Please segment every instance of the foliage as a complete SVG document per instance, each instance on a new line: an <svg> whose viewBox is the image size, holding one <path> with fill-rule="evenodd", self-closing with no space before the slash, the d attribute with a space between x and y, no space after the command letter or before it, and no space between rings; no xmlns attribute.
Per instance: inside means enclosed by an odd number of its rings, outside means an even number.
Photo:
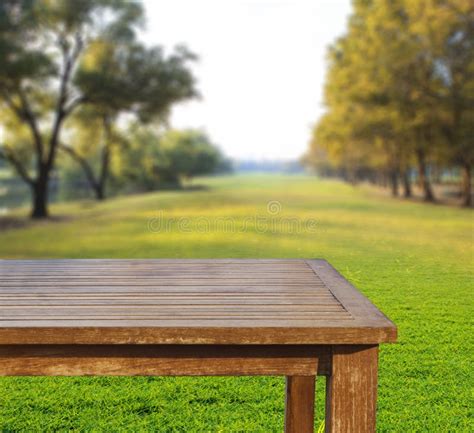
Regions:
<svg viewBox="0 0 474 433"><path fill-rule="evenodd" d="M4 0L0 5L0 108L8 110L16 117L16 121L27 129L29 134L29 155L33 162L23 160L17 147L18 140L14 139L1 144L0 157L7 160L15 169L20 177L31 187L33 202L32 216L38 218L47 217L48 187L54 166L64 124L77 107L86 102L88 97L74 84L77 67L82 55L95 40L105 34L118 38L126 34L133 35L141 21L142 10L139 4L120 0L75 1L71 0ZM10 133L15 134L16 129L10 127ZM22 141L22 149L26 143Z"/></svg>
<svg viewBox="0 0 474 433"><path fill-rule="evenodd" d="M397 194L399 177L405 181L405 195L410 196L409 174L413 165L417 166L419 179L427 200L433 199L429 178L429 165L444 167L456 165L464 170L465 182L463 190L465 204L469 204L471 195L470 184L471 168L474 161L473 123L474 109L474 8L470 0L426 0L413 2L408 0L355 0L353 13L349 21L347 33L333 44L328 53L329 65L325 93L327 111L315 128L310 150L305 161L317 166L322 156L326 156L333 167L341 170L349 180L372 173L386 173L391 177L393 194Z"/></svg>
<svg viewBox="0 0 474 433"><path fill-rule="evenodd" d="M206 134L200 131L194 130L169 130L162 136L161 140L162 152L164 164L164 171L168 173L169 178L175 177L179 182L183 179L190 179L196 176L211 173L217 168L221 158L219 151L216 146L212 144L210 140Z"/></svg>
<svg viewBox="0 0 474 433"><path fill-rule="evenodd" d="M223 158L219 150L210 140L206 134L198 130L175 130L157 131L152 128L135 125L130 130L127 144L118 157L115 176L118 182L129 185L127 187L149 190L172 187L182 186L182 182L198 175L211 174L217 171L222 165Z"/></svg>
<svg viewBox="0 0 474 433"><path fill-rule="evenodd" d="M193 76L187 64L196 57L184 47L178 47L168 55L159 47L146 47L137 40L136 33L145 20L141 3L124 0L5 0L0 3L0 109L14 115L14 120L2 121L2 125L7 131L6 141L0 144L0 157L8 161L31 188L33 200L32 217L43 218L47 216L49 182L56 163L58 151L61 148L72 156L83 168L99 199L104 197L113 150L115 122L125 113L146 122L165 118L174 103L196 96ZM66 131L68 127L80 128L81 121L67 123L75 115L88 118L94 117L100 121L101 138L93 141L99 155L98 170L93 167L82 151L64 140L75 135L76 131Z"/></svg>
<svg viewBox="0 0 474 433"><path fill-rule="evenodd" d="M161 47L148 48L128 37L125 41L104 38L95 42L84 56L76 76L76 83L83 93L89 95L88 104L76 115L77 119L72 128L72 135L81 134L82 129L88 131L95 120L97 124L94 137L86 142L93 145L85 155L83 140L75 140L75 144L61 146L82 168L97 199L104 199L112 168L110 166L114 158L122 160L127 157L137 160L143 152L135 145L133 146L138 155L120 155L125 146L120 146L126 139L119 131L116 125L125 114L129 123L132 119L140 123L165 122L173 104L197 95L194 85L194 78L188 67L188 62L195 60L195 56L184 47L179 47L167 57ZM136 144L146 144L138 140Z"/></svg>
<svg viewBox="0 0 474 433"><path fill-rule="evenodd" d="M293 175L213 178L203 181L209 189L192 192L173 191L114 198L107 202L82 202L54 205L54 213L63 216L62 222L32 223L27 227L3 232L0 244L0 256L6 258L82 258L148 258L277 257L326 258L399 326L399 343L381 347L377 432L381 433L406 432L468 433L473 431L472 410L473 341L472 336L472 214L470 210L390 200L371 189L351 186L343 183ZM195 432L282 432L284 412L284 378L155 378L83 377L79 378L0 378L0 431ZM292 232L286 224L274 224L280 218L317 221L316 232ZM324 380L317 379L317 429L323 414ZM267 204L271 199L280 201L282 207L279 215L268 215ZM163 220L163 230L150 230L148 222L158 218ZM217 221L234 220L234 232ZM249 224L249 215L258 216L254 224ZM182 218L188 218L187 230L183 230Z"/></svg>

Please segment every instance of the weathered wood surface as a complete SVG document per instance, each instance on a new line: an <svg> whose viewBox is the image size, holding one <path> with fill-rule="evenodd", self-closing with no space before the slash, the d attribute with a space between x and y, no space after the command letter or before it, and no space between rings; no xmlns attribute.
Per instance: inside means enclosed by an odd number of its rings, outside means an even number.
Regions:
<svg viewBox="0 0 474 433"><path fill-rule="evenodd" d="M283 345L259 346L222 345L218 346L186 345L133 345L0 345L0 376L32 376L43 375L62 376L95 375L146 376L187 375L197 376L202 375L293 375L304 376L327 375L330 371L330 346Z"/></svg>
<svg viewBox="0 0 474 433"><path fill-rule="evenodd" d="M315 376L289 376L286 380L285 426L285 433L313 433L314 429L314 416L315 408L314 404L315 398Z"/></svg>
<svg viewBox="0 0 474 433"><path fill-rule="evenodd" d="M223 259L219 260L0 260L0 344L373 344L396 340L396 327L324 260L247 260Z"/></svg>
<svg viewBox="0 0 474 433"><path fill-rule="evenodd" d="M333 346L331 373L327 381L326 410L326 433L374 433L376 429L377 372L378 368L378 346Z"/></svg>

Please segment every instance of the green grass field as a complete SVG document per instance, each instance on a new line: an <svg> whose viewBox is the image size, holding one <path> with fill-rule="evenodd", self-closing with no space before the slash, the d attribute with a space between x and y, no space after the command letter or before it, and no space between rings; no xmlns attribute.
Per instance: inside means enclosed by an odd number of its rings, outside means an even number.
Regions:
<svg viewBox="0 0 474 433"><path fill-rule="evenodd" d="M82 202L54 206L52 210L58 220L0 232L0 258L95 257L150 258L277 257L326 258L399 326L399 343L381 347L378 422L378 432L473 432L473 295L474 223L472 210L394 200L366 187L355 188L341 183L300 176L236 176L203 180L208 189L196 191L163 192L112 199L104 203ZM0 432L50 432L54 431L115 432L279 432L283 429L284 380L280 378L0 378ZM318 426L322 416L323 380L318 380Z"/></svg>

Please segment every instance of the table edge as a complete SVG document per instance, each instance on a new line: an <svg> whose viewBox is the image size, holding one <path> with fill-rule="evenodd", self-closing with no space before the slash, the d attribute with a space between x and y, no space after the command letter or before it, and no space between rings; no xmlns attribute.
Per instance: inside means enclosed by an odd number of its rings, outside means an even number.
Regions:
<svg viewBox="0 0 474 433"><path fill-rule="evenodd" d="M374 344L394 342L397 340L397 327L367 298L352 285L331 265L325 259L283 259L265 259L272 262L283 261L298 261L306 263L318 275L328 288L354 318L354 320L327 326L299 326L285 327L271 326L215 327L209 326L197 327L175 326L15 326L0 326L0 344L180 344L269 344L273 345L282 344L315 344ZM188 262L245 261L258 259L180 259L176 261ZM173 259L148 259L172 262L177 262ZM0 263L11 260L0 259ZM370 312L371 318L366 317Z"/></svg>

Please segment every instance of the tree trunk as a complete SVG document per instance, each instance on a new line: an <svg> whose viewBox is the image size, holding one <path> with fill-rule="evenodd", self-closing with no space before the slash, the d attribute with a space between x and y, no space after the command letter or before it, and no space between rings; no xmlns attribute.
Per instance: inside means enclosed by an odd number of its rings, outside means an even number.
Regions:
<svg viewBox="0 0 474 433"><path fill-rule="evenodd" d="M463 199L462 201L462 205L468 207L472 205L471 188L471 168L470 164L467 163L463 165L462 170L462 195Z"/></svg>
<svg viewBox="0 0 474 433"><path fill-rule="evenodd" d="M106 186L109 174L110 157L111 149L111 140L112 136L111 129L111 120L106 114L103 118L104 138L104 146L102 150L101 157L101 161L100 172L97 186L96 191L96 198L99 200L104 200L106 197Z"/></svg>
<svg viewBox="0 0 474 433"><path fill-rule="evenodd" d="M390 179L391 193L394 197L398 196L398 174L397 170L391 170L390 175Z"/></svg>
<svg viewBox="0 0 474 433"><path fill-rule="evenodd" d="M42 219L48 217L48 196L49 176L46 174L44 174L39 177L37 181L32 184L32 200L33 198L31 217L35 219Z"/></svg>
<svg viewBox="0 0 474 433"><path fill-rule="evenodd" d="M89 163L86 158L82 156L71 147L63 145L60 146L61 149L69 154L75 161L79 163L85 174L90 187L92 190L97 200L104 200L106 197L106 186L109 174L111 147L112 146L111 139L111 120L106 116L103 117L104 137L103 146L101 150L99 172L96 176L92 167Z"/></svg>
<svg viewBox="0 0 474 433"><path fill-rule="evenodd" d="M428 202L433 202L435 201L431 186L427 174L427 169L426 164L425 153L423 149L418 149L416 152L417 160L418 164L419 178L420 185L423 191L424 200Z"/></svg>
<svg viewBox="0 0 474 433"><path fill-rule="evenodd" d="M92 190L96 199L100 201L106 199L105 189L108 176L108 172L110 155L110 151L107 144L105 144L101 154L101 160L100 171L97 177L95 176L92 168L87 159L77 154L73 149L69 148L63 147L81 166L85 174L90 187Z"/></svg>
<svg viewBox="0 0 474 433"><path fill-rule="evenodd" d="M385 175L383 171L379 170L377 174L377 185L381 187L384 187L384 177Z"/></svg>
<svg viewBox="0 0 474 433"><path fill-rule="evenodd" d="M402 172L403 189L403 194L405 198L409 198L412 197L412 192L410 178L408 169L407 169Z"/></svg>
<svg viewBox="0 0 474 433"><path fill-rule="evenodd" d="M105 192L105 183L103 184L97 184L95 188L94 189L96 199L100 201L105 200L106 197Z"/></svg>
<svg viewBox="0 0 474 433"><path fill-rule="evenodd" d="M106 143L102 151L101 160L101 165L99 177L95 190L97 200L104 200L106 197L106 186L108 178L109 172L110 154L110 150L109 145L110 144Z"/></svg>

